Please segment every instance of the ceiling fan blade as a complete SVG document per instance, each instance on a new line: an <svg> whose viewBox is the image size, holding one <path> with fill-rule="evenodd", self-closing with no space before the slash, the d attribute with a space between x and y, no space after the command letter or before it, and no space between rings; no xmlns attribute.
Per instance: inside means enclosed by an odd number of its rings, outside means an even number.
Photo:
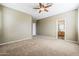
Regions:
<svg viewBox="0 0 79 59"><path fill-rule="evenodd" d="M45 6L45 8L51 7L53 5L47 5L49 6Z"/></svg>
<svg viewBox="0 0 79 59"><path fill-rule="evenodd" d="M40 8L44 7L45 6L41 3L39 3Z"/></svg>
<svg viewBox="0 0 79 59"><path fill-rule="evenodd" d="M48 12L47 8L46 10L45 8L44 11Z"/></svg>
<svg viewBox="0 0 79 59"><path fill-rule="evenodd" d="M39 10L39 14L40 13L43 11Z"/></svg>
<svg viewBox="0 0 79 59"><path fill-rule="evenodd" d="M42 3L39 3L40 9L42 7Z"/></svg>
<svg viewBox="0 0 79 59"><path fill-rule="evenodd" d="M39 8L32 8L35 9L41 9Z"/></svg>

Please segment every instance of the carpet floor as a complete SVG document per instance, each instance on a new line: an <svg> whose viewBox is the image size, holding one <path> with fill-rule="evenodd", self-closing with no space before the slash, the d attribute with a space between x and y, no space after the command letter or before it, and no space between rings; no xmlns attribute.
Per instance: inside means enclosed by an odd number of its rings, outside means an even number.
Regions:
<svg viewBox="0 0 79 59"><path fill-rule="evenodd" d="M18 42L10 44L0 46L0 55L3 56L79 56L79 45L74 43L63 40L55 39L51 37L37 36L35 37L32 38L34 39L25 40Z"/></svg>

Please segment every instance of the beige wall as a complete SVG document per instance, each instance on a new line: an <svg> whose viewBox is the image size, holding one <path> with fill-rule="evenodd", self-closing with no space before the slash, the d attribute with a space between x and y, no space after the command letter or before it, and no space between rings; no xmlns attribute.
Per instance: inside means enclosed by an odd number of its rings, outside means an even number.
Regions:
<svg viewBox="0 0 79 59"><path fill-rule="evenodd" d="M5 42L7 42L17 40L21 40L25 38L27 39L31 39L32 37L32 30L31 32L32 26L31 28L32 24L32 17L29 15L15 10L5 7L3 7L3 16L2 14L3 18L2 21L3 19L3 40L0 40L0 43Z"/></svg>
<svg viewBox="0 0 79 59"><path fill-rule="evenodd" d="M73 10L73 11L66 12L55 16L53 16L39 20L37 22L37 34L44 35L49 35L55 37L56 37L56 33L57 29L56 27L58 19L59 20L65 20L65 26L66 24L65 28L66 34L65 33L66 40L78 41L77 40L77 25L76 27L77 23L77 10Z"/></svg>
<svg viewBox="0 0 79 59"><path fill-rule="evenodd" d="M32 23L36 23L36 19L35 21L33 18Z"/></svg>
<svg viewBox="0 0 79 59"><path fill-rule="evenodd" d="M0 6L0 40L2 40L2 6Z"/></svg>
<svg viewBox="0 0 79 59"><path fill-rule="evenodd" d="M78 45L79 43L79 7L78 9Z"/></svg>
<svg viewBox="0 0 79 59"><path fill-rule="evenodd" d="M42 35L44 35L56 37L56 20L55 19L57 18L53 17L49 17L49 18L42 19L37 21L37 34Z"/></svg>
<svg viewBox="0 0 79 59"><path fill-rule="evenodd" d="M78 40L77 36L78 38L77 34L78 36L77 31L77 10L73 10L73 11L66 13L64 19L65 17L65 22L66 28L65 26L66 30L66 39L69 40L77 41Z"/></svg>

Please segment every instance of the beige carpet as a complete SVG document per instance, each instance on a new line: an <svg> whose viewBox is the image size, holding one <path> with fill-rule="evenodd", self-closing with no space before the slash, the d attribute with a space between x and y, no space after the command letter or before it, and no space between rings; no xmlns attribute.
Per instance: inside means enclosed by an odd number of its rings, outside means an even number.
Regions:
<svg viewBox="0 0 79 59"><path fill-rule="evenodd" d="M0 46L0 55L2 55L5 56L3 55L8 56L6 55L13 56L79 56L79 45L75 44L71 42L69 42L62 40L55 39L51 37L37 36L38 37L33 37L33 39L26 40L19 42L11 44L3 45L5 46Z"/></svg>

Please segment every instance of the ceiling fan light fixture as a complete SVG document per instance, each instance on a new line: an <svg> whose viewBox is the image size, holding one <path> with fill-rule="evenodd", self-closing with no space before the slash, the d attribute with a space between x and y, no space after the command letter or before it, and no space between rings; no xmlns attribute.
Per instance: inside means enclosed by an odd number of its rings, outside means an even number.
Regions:
<svg viewBox="0 0 79 59"><path fill-rule="evenodd" d="M44 8L40 8L41 11L44 11Z"/></svg>
<svg viewBox="0 0 79 59"><path fill-rule="evenodd" d="M39 7L33 9L38 9L39 11L40 14L43 10L44 11L48 12L48 11L47 7L48 8L52 6L52 5L48 3L48 4L39 3Z"/></svg>

